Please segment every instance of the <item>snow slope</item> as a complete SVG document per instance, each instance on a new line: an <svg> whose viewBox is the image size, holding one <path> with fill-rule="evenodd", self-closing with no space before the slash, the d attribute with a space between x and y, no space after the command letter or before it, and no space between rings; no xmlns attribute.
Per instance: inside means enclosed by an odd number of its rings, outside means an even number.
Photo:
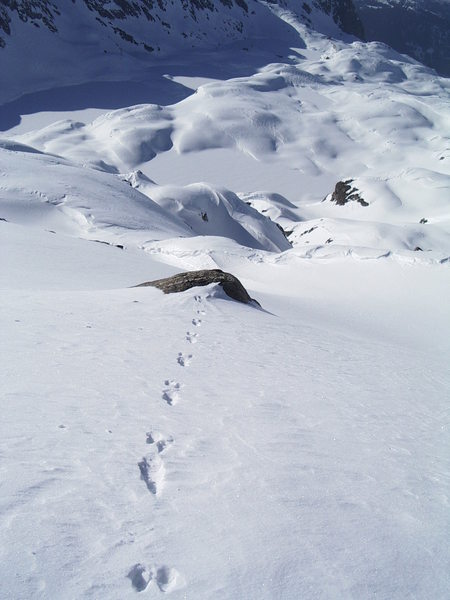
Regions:
<svg viewBox="0 0 450 600"><path fill-rule="evenodd" d="M39 96L36 91L43 79L7 72L14 84L4 94L29 94L26 101L1 105L0 176L1 329L0 514L0 597L9 600L61 598L121 599L137 597L234 600L313 599L447 600L450 591L449 546L450 449L448 427L450 333L449 112L448 81L379 43L364 44L341 34L328 16L314 8L309 25L288 5L259 2L262 18L289 33L289 40L251 37L217 49L187 52L150 64L112 61L104 74L107 104L99 101L90 66L78 65L80 78L72 96L56 59L47 80L55 86L56 104L48 104L53 88ZM217 285L166 296L156 289L131 287L181 270L219 268L237 275L262 308L232 302ZM351 180L347 204L336 202L335 184Z"/></svg>
<svg viewBox="0 0 450 600"><path fill-rule="evenodd" d="M2 422L2 598L127 598L142 590L152 598L166 592L174 598L371 598L445 598L448 593L448 423L446 419L449 378L448 365L448 281L439 267L401 265L397 262L330 262L320 267L300 259L294 268L246 261L236 253L232 267L266 308L260 311L228 301L212 287L167 297L152 289L124 289L132 283L160 275L162 265L134 253L48 233L30 237L29 228L1 222L3 243L20 265L2 293L4 418Z"/></svg>
<svg viewBox="0 0 450 600"><path fill-rule="evenodd" d="M113 93L115 98L123 99L123 86L130 81L141 84L134 90L136 94L148 96L150 90L146 87L142 72L159 64L161 56L179 60L180 56L193 48L214 49L236 41L245 42L250 38L266 39L271 47L275 42L285 47L295 43L295 33L289 25L272 13L279 6L292 8L298 18L325 33L340 34L339 25L350 34L361 37L361 25L351 0L317 0L300 3L296 0L281 0L277 2L262 0L148 0L121 1L97 0L6 0L0 7L0 66L3 72L0 101L17 100L29 105L26 93L44 92L67 86L89 82L91 91L99 104L111 103L111 88L104 84L113 82L122 84ZM60 93L45 98L46 103L58 104ZM62 89L62 102L72 101Z"/></svg>

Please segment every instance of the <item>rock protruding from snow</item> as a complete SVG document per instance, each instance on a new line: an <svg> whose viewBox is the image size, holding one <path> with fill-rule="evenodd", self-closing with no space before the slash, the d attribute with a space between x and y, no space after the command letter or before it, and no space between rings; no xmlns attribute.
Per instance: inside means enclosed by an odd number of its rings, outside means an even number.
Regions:
<svg viewBox="0 0 450 600"><path fill-rule="evenodd" d="M336 184L335 189L331 196L331 201L336 203L337 205L342 206L346 204L350 201L355 201L362 205L360 206L367 207L369 204L363 198L360 194L358 189L352 186L353 181L354 180L350 179L345 181L340 181Z"/></svg>
<svg viewBox="0 0 450 600"><path fill-rule="evenodd" d="M218 283L229 297L237 301L244 303L257 302L251 298L241 282L233 275L218 269L211 269L209 270L202 270L185 272L166 278L140 284L134 287L145 287L150 286L158 288L166 294L171 293L183 292L193 287L204 286L214 283Z"/></svg>

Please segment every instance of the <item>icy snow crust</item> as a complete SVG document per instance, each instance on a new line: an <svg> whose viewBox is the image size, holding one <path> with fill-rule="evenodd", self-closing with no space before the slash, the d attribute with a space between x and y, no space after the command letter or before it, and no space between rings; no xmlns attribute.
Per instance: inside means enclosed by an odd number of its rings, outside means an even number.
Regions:
<svg viewBox="0 0 450 600"><path fill-rule="evenodd" d="M101 107L90 100L46 110L44 102L4 129L0 143L0 192L2 416L0 430L0 597L9 599L66 598L125 599L137 596L227 600L320 599L446 600L450 595L449 542L450 453L448 417L450 339L449 82L383 45L338 38L335 25L318 11L310 19L331 38L306 28L292 12L268 5L290 42L254 38L213 52L179 56L137 72L129 71L131 91L137 83L159 102ZM216 285L167 296L155 289L130 287L180 271L217 267L237 275L263 309L236 304ZM336 182L350 180L369 206L351 200L342 207L330 200ZM16 76L23 95L36 93L35 83ZM127 69L112 75L111 81L125 81ZM56 71L54 89L66 84ZM76 94L90 90L81 80Z"/></svg>

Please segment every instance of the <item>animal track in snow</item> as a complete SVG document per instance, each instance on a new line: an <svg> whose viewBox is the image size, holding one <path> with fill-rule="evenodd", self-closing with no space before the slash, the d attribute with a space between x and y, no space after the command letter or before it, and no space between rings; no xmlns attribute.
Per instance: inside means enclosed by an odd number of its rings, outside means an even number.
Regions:
<svg viewBox="0 0 450 600"><path fill-rule="evenodd" d="M178 353L177 361L180 366L184 367L189 365L193 356L192 354L186 355L185 355L181 352Z"/></svg>
<svg viewBox="0 0 450 600"><path fill-rule="evenodd" d="M195 318L193 319L192 320L192 324L197 327L201 325L202 321L203 320Z"/></svg>
<svg viewBox="0 0 450 600"><path fill-rule="evenodd" d="M197 311L196 309L197 314L201 315L205 315L206 313L204 309L202 309L201 305L203 301L202 297L197 295L198 296L194 296L194 299L198 306Z"/></svg>
<svg viewBox="0 0 450 600"><path fill-rule="evenodd" d="M164 385L166 386L162 394L162 398L171 406L177 403L179 399L180 395L179 393L181 388L181 384L172 380L165 380Z"/></svg>
<svg viewBox="0 0 450 600"><path fill-rule="evenodd" d="M153 457L143 457L141 461L138 464L140 472L141 478L145 483L148 490L155 495L159 492L165 478L165 468L161 458L157 455Z"/></svg>
<svg viewBox="0 0 450 600"><path fill-rule="evenodd" d="M152 567L148 568L141 563L136 563L130 570L127 576L131 581L133 587L136 591L141 592L145 590L153 580L156 584L162 593L172 592L173 590L183 584L183 579L176 569L164 565L159 567Z"/></svg>
<svg viewBox="0 0 450 600"><path fill-rule="evenodd" d="M187 333L186 331L186 341L187 341L192 344L196 343L198 340L198 335L197 333L193 333L188 331Z"/></svg>
<svg viewBox="0 0 450 600"><path fill-rule="evenodd" d="M163 592L171 592L177 587L180 582L180 575L176 569L165 566L162 566L157 569L156 576L156 582L159 588Z"/></svg>
<svg viewBox="0 0 450 600"><path fill-rule="evenodd" d="M148 570L145 566L140 563L136 563L130 570L127 576L131 581L133 587L136 591L140 592L145 590L149 584L153 577L152 572Z"/></svg>
<svg viewBox="0 0 450 600"><path fill-rule="evenodd" d="M146 435L146 444L155 444L156 449L159 455L173 442L173 438L171 437L164 438L159 432L148 432Z"/></svg>

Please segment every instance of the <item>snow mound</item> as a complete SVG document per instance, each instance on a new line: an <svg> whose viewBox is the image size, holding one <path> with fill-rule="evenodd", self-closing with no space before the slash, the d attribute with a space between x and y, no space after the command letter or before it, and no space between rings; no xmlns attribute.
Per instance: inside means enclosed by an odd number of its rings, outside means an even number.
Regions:
<svg viewBox="0 0 450 600"><path fill-rule="evenodd" d="M188 228L180 221L165 211L156 203L113 175L96 170L83 168L60 158L26 152L0 150L0 168L4 175L0 192L0 212L2 217L14 222L54 230L72 235L90 238L98 237L99 230L106 240L132 232L128 237L132 242L134 232L134 241L150 237L158 239L180 235L190 235Z"/></svg>
<svg viewBox="0 0 450 600"><path fill-rule="evenodd" d="M252 248L278 252L286 250L291 246L280 228L268 218L249 206L234 193L223 188L216 188L205 183L196 183L184 187L176 186L159 186L140 172L131 174L128 178L134 187L151 198L166 211L183 221L192 231L194 235L209 236L220 236L232 239L241 244Z"/></svg>
<svg viewBox="0 0 450 600"><path fill-rule="evenodd" d="M0 168L4 175L0 192L0 217L21 224L26 224L82 237L143 246L148 242L181 236L186 237L195 235L228 237L245 246L277 252L287 249L290 245L279 228L267 218L248 206L233 193L225 189L217 190L205 184L197 184L185 187L159 186L140 173L128 177L129 181L110 173L82 167L60 158L42 154L34 154L18 145L9 150L0 149Z"/></svg>

